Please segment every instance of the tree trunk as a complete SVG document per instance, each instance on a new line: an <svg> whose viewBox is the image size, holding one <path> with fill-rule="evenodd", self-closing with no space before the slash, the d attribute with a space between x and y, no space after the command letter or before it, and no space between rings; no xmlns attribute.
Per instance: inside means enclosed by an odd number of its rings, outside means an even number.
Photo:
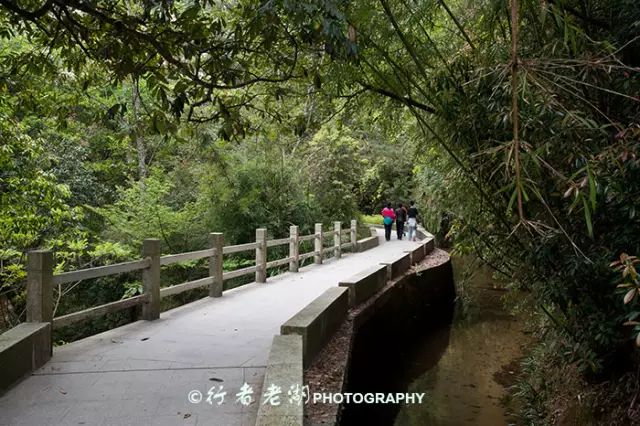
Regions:
<svg viewBox="0 0 640 426"><path fill-rule="evenodd" d="M136 147L138 168L138 176L140 185L144 187L144 181L147 176L147 166L146 162L147 156L147 151L143 136L141 135L139 118L140 112L140 96L138 82L137 78L132 78L132 104L133 122L131 126L130 136Z"/></svg>

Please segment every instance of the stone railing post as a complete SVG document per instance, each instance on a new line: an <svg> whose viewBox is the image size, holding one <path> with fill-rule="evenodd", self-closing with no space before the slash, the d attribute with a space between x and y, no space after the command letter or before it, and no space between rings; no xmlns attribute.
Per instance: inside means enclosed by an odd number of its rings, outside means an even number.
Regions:
<svg viewBox="0 0 640 426"><path fill-rule="evenodd" d="M53 271L54 263L52 251L42 250L28 252L27 275L27 322L47 322L52 323L53 319Z"/></svg>
<svg viewBox="0 0 640 426"><path fill-rule="evenodd" d="M209 297L221 297L223 290L223 257L224 237L223 233L209 233L209 244L211 248L215 249L215 253L209 258L209 276L213 278L213 282L209 285Z"/></svg>
<svg viewBox="0 0 640 426"><path fill-rule="evenodd" d="M256 250L256 270L255 281L258 283L262 283L266 282L266 275L267 253L267 230L264 228L256 229L256 241L257 245Z"/></svg>
<svg viewBox="0 0 640 426"><path fill-rule="evenodd" d="M314 250L315 248L314 262L317 264L322 264L323 260L323 234L322 236L323 230L322 223L315 223L315 229Z"/></svg>
<svg viewBox="0 0 640 426"><path fill-rule="evenodd" d="M357 221L358 220L355 219L351 220L350 232L351 248L351 252L355 254L358 250L357 245Z"/></svg>
<svg viewBox="0 0 640 426"><path fill-rule="evenodd" d="M146 302L142 306L142 319L147 320L154 320L159 318L160 314L160 239L145 239L143 243L142 257L146 258L150 258L150 263L149 267L143 270L142 276L144 293L148 298Z"/></svg>
<svg viewBox="0 0 640 426"><path fill-rule="evenodd" d="M336 221L335 223L334 221L334 233L335 231L334 240L334 255L336 259L340 259L341 257L341 235L342 227L341 222Z"/></svg>
<svg viewBox="0 0 640 426"><path fill-rule="evenodd" d="M290 260L289 264L289 268L290 272L298 272L299 268L299 227L293 224L290 228L290 233L289 254Z"/></svg>

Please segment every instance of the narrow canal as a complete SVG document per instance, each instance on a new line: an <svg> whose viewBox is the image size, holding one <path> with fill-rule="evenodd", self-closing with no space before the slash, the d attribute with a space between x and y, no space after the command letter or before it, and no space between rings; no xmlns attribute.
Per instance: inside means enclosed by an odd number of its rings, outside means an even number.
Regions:
<svg viewBox="0 0 640 426"><path fill-rule="evenodd" d="M395 405L349 405L344 408L341 426L361 425L430 426L478 425L497 426L518 423L509 415L510 409L504 402L507 392L506 386L514 382L518 361L522 355L522 347L529 341L523 330L523 322L506 312L500 299L504 292L496 288L489 269L479 268L464 282L465 297L459 297L454 305L429 306L422 315L417 315L408 323L398 324L392 319L373 319L360 330L355 342L348 387L350 392L417 392L426 394L421 404ZM452 259L455 279L460 283L460 276L466 265L464 259Z"/></svg>

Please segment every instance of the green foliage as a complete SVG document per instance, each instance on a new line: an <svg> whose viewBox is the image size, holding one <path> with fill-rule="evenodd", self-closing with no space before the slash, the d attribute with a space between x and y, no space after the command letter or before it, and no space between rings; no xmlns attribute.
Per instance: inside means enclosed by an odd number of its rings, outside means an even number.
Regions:
<svg viewBox="0 0 640 426"><path fill-rule="evenodd" d="M623 303L630 306L630 310L627 315L627 321L623 324L627 326L632 326L635 334L635 342L636 346L640 347L640 324L637 320L640 315L640 311L638 308L638 300L640 297L640 283L636 266L640 261L634 256L629 256L625 253L622 253L617 261L612 262L610 266L621 273L622 278L622 282L616 287L621 289L621 296L623 293Z"/></svg>
<svg viewBox="0 0 640 426"><path fill-rule="evenodd" d="M69 208L68 201L71 195L68 186L58 183L53 175L43 169L48 159L41 145L27 134L22 126L11 118L7 113L6 105L0 101L0 139L3 143L0 147L0 294L14 300L19 307L23 306L22 288L26 275L24 263L26 251L44 245L48 239L54 237L75 238L74 225L82 216L78 208ZM10 321L17 320L11 317Z"/></svg>
<svg viewBox="0 0 640 426"><path fill-rule="evenodd" d="M180 204L173 203L175 183L171 182L160 169L153 169L151 176L144 180L133 184L127 188L120 188L118 199L114 204L93 210L104 217L109 226L104 230L104 238L113 241L125 243L133 251L139 251L145 238L159 238L162 243L163 251L173 253L179 248L183 251L196 247L206 240L206 233L204 229L202 213L197 211L195 203L191 202Z"/></svg>
<svg viewBox="0 0 640 426"><path fill-rule="evenodd" d="M47 160L41 146L27 135L22 128L5 114L0 115L0 137L3 141L0 151L0 189L0 239L4 247L20 251L37 246L43 241L43 234L50 230L59 232L69 223L77 219L80 212L76 209L70 209L66 203L71 194L68 187L57 183L53 175L42 170L42 166Z"/></svg>
<svg viewBox="0 0 640 426"><path fill-rule="evenodd" d="M358 210L357 199L357 190L359 181L365 165L365 161L361 155L361 142L354 138L347 128L331 123L331 125L324 126L315 134L309 145L310 156L309 163L309 171L310 177L309 192L313 194L313 200L320 209L322 217L331 221L339 220L345 222L349 221Z"/></svg>
<svg viewBox="0 0 640 426"><path fill-rule="evenodd" d="M497 2L449 2L449 11L436 2L362 4L351 11L350 20L359 29L361 62L345 64L365 88L407 106L417 121L415 132L422 133L415 166L416 194L431 230L437 231L442 222L451 228L446 232L455 239L458 251L474 251L515 287L532 292L536 304L565 338L563 351L568 362L578 361L581 371L606 375L625 352L625 336L619 321L622 310L609 284L613 276L606 265L623 250L636 250L638 243L635 221L637 180L638 111L634 88L640 84L638 74L618 48L638 44L634 38L638 11L626 3L616 5L616 14L626 14L624 31L599 9L583 11L573 2L553 2L542 8L532 2L522 2L517 87L511 87L509 15ZM513 143L512 89L518 98L521 144Z"/></svg>
<svg viewBox="0 0 640 426"><path fill-rule="evenodd" d="M301 165L293 158L287 159L267 147L254 145L254 150L239 149L228 156L224 166L213 167L204 174L200 187L202 192L197 203L202 206L208 229L224 233L226 242L246 243L255 240L255 228L266 227L271 235L280 237L288 234L290 225L297 224L307 229L314 220L313 208L304 191L304 181L298 172Z"/></svg>

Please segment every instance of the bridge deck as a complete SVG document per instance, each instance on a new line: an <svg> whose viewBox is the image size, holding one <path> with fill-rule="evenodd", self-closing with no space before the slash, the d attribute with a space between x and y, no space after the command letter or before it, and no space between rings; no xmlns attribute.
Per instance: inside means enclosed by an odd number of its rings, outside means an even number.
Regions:
<svg viewBox="0 0 640 426"><path fill-rule="evenodd" d="M51 425L177 425L205 424L230 426L254 424L268 355L273 336L279 333L279 326L329 287L350 276L395 254L415 247L416 243L394 240L386 244L383 237L379 246L366 252L346 255L340 260L328 260L322 266L314 265L301 269L300 273L288 273L270 278L266 284L253 283L224 293L223 298L208 298L162 313L161 318L153 322L140 321L56 348L52 360L0 398L0 424ZM199 390L207 399L207 391L213 386L227 392L223 404L189 403L186 397L191 390ZM249 407L236 402L236 396L244 382L252 386L254 401Z"/></svg>

